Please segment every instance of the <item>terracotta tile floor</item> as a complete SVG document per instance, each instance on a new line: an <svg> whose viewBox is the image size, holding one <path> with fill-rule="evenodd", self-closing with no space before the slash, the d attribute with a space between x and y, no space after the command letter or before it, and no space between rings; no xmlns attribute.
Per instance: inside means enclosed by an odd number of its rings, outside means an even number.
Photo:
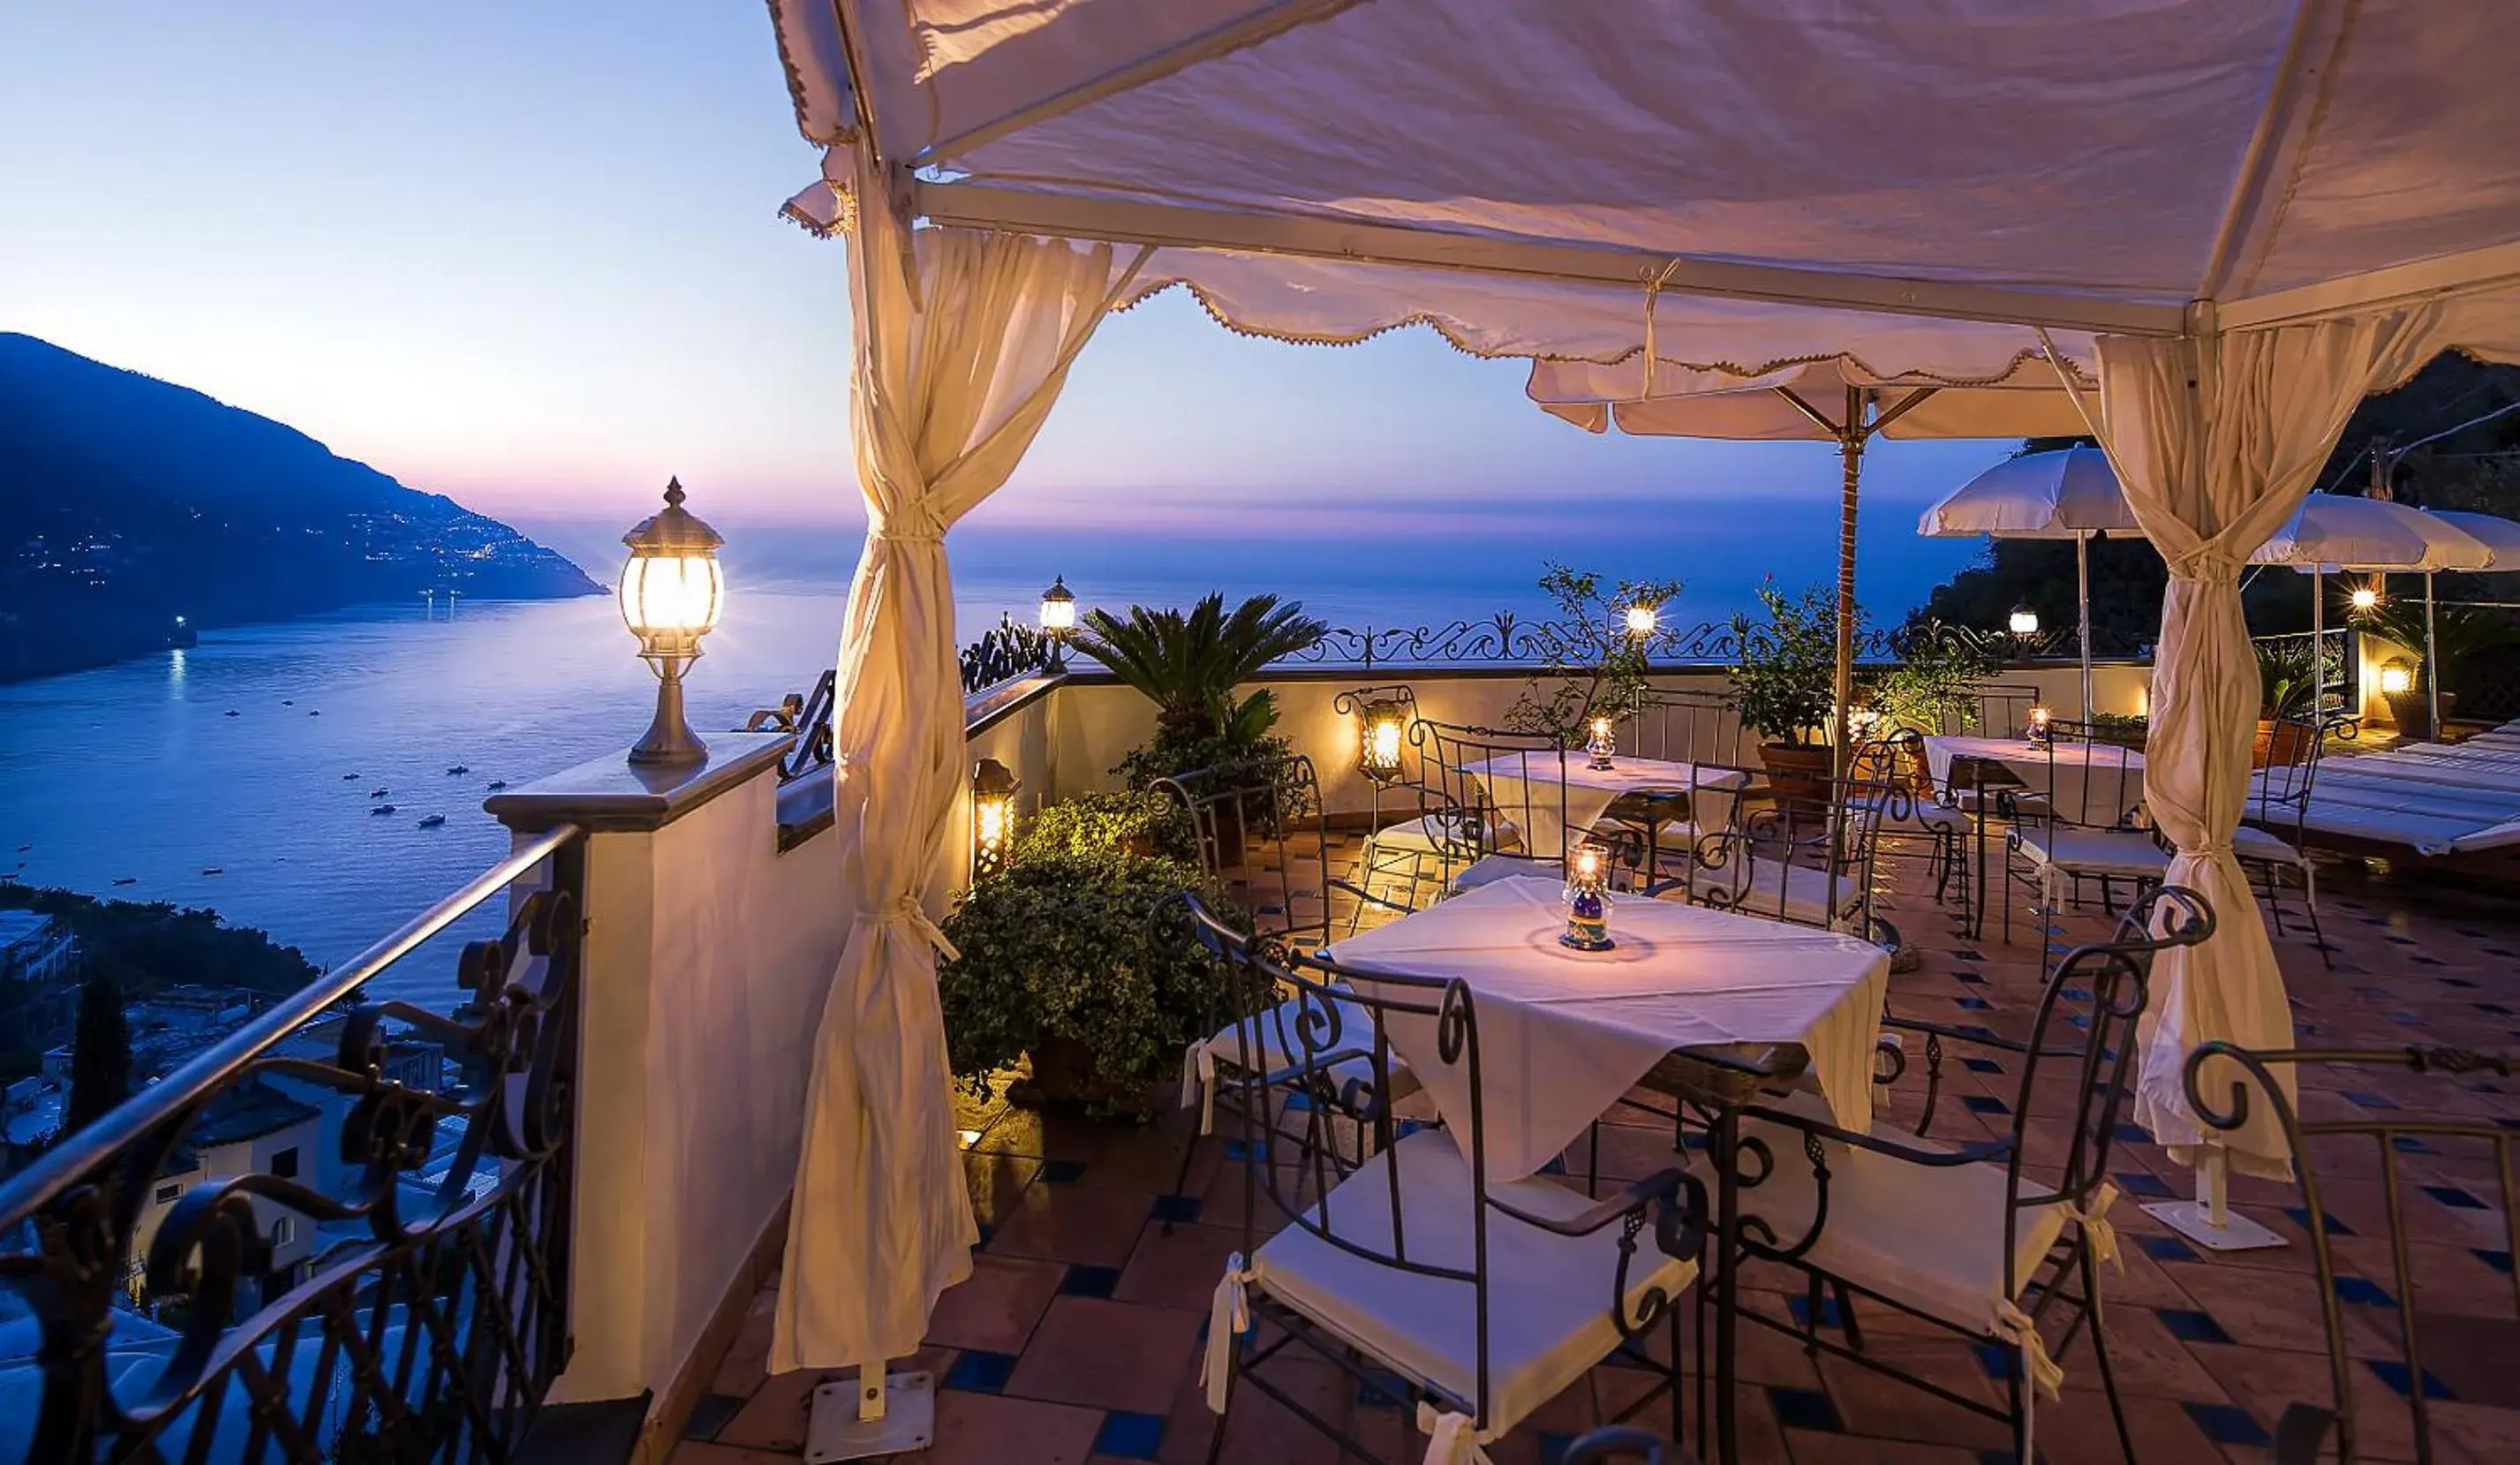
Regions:
<svg viewBox="0 0 2520 1465"><path fill-rule="evenodd" d="M1185 1195L1170 1194L1192 1124L1182 1112L1137 1128L995 1104L967 1106L962 1124L979 1134L965 1158L984 1239L972 1278L941 1300L922 1364L941 1373L937 1443L916 1459L938 1465L1205 1459L1212 1423L1196 1379L1208 1290L1238 1238L1242 1165L1218 1138L1196 1144ZM2189 1174L2130 1125L2111 1164L2128 1194L2112 1214L2125 1242L2123 1271L2102 1274L2113 1347L2140 1457L2151 1462L2265 1461L2272 1428L2287 1403L2330 1392L2298 1194L2290 1185L2238 1181L2238 1209L2292 1240L2282 1251L2206 1256L2140 1212L2142 1201L2185 1192ZM2451 891L2423 872L2341 862L2322 866L2323 913L2336 966L2324 969L2288 894L2286 933L2276 938L2304 1045L2441 1043L2506 1052L2520 1041L2520 884ZM2492 1159L2404 1152L2414 1294L2426 1310L2437 1460L2520 1461L2520 1331ZM1744 1327L1739 1389L1743 1460L1810 1465L1901 1461L1981 1465L2010 1458L2004 1432L1978 1417L1757 1328ZM1898 1014L2025 1031L2040 978L2036 930L2016 916L2015 945L1970 939L1922 893L1912 864L1889 880L1885 908L1923 960L1891 982ZM2397 1288L2376 1167L2328 1172L2362 1178L2331 1189L2345 1309L2353 1329L2366 1459L2413 1458L2390 1290ZM764 1378L773 1280L729 1351L674 1457L676 1465L776 1465L798 1454L814 1374ZM2365 1069L2330 1072L2305 1086L2315 1115L2427 1107L2520 1127L2520 1084ZM2068 1354L2065 1397L2038 1408L2040 1456L2058 1465L2121 1458L2093 1369L2080 1349ZM1598 1419L1596 1403L1633 1397L1645 1374L1606 1364L1492 1448L1499 1465L1539 1465ZM1256 1465L1308 1465L1339 1458L1330 1442L1253 1392L1243 1391L1225 1443L1225 1459ZM1962 1394L1993 1399L2002 1360L1868 1309L1868 1339ZM1281 1380L1386 1454L1398 1450L1399 1413L1322 1365L1303 1360ZM1957 1066L1933 1133L1963 1138L2002 1123L2016 1078ZM1671 1162L1667 1133L1612 1129L1602 1148L1604 1175L1631 1177ZM2096 911L2064 917L2068 939L2102 930ZM1773 1290L1755 1300L1779 1316L1801 1301ZM1884 1110L1893 1122L1916 1112L1904 1097ZM1661 1429L1669 1417L1657 1403L1639 1421Z"/></svg>

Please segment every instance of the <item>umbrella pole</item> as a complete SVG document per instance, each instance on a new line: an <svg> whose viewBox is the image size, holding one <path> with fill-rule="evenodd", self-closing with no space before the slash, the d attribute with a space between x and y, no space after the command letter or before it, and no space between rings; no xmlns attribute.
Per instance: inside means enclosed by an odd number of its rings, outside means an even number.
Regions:
<svg viewBox="0 0 2520 1465"><path fill-rule="evenodd" d="M2429 740L2436 743L2448 741L2443 727L2435 625L2435 572L2427 569L2425 572L2425 619L2426 641L2423 670L2428 694Z"/></svg>
<svg viewBox="0 0 2520 1465"><path fill-rule="evenodd" d="M1848 414L1839 432L1842 468L1842 491L1838 572L1834 684L1835 704L1833 767L1841 778L1849 771L1851 718L1855 650L1857 534L1861 463L1867 435L1860 389L1849 388L1847 397Z"/></svg>
<svg viewBox="0 0 2520 1465"><path fill-rule="evenodd" d="M2088 726L2093 714L2092 629L2088 565L2089 534L2078 534L2076 538L2077 549L2080 668L2081 678L2081 716Z"/></svg>
<svg viewBox="0 0 2520 1465"><path fill-rule="evenodd" d="M2314 720L2323 719L2325 712L2325 676L2323 612L2323 566L2314 564L2313 642L2314 696L2312 713Z"/></svg>

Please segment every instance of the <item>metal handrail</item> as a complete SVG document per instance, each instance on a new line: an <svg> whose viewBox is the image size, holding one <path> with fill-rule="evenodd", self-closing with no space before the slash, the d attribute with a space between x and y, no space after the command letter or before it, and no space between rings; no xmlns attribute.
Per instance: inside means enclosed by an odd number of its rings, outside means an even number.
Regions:
<svg viewBox="0 0 2520 1465"><path fill-rule="evenodd" d="M348 961L278 1002L167 1076L56 1144L26 1168L0 1186L0 1231L15 1225L87 1177L99 1166L166 1120L201 1101L256 1059L387 967L583 836L579 826L562 824L539 835L455 892Z"/></svg>

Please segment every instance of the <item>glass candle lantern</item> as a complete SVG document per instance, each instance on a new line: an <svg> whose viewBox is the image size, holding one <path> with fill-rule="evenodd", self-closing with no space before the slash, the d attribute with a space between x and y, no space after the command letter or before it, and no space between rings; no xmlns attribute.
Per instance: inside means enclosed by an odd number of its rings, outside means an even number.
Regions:
<svg viewBox="0 0 2520 1465"><path fill-rule="evenodd" d="M1595 715L1589 721L1586 748L1591 757L1591 767L1597 770L1610 770L1613 765L1612 758L1615 749L1614 727L1612 719L1606 715Z"/></svg>
<svg viewBox="0 0 2520 1465"><path fill-rule="evenodd" d="M2028 712L2028 734L2030 742L2035 745L2045 745L2048 739L2052 713L2045 706L2034 706Z"/></svg>
<svg viewBox="0 0 2520 1465"><path fill-rule="evenodd" d="M664 510L636 526L622 540L630 552L619 580L618 603L625 622L659 683L655 711L648 731L629 753L629 761L641 764L695 764L706 758L706 746L692 732L685 717L682 681L685 671L701 654L701 638L717 623L723 607L724 583L715 553L725 540L682 506L687 494L673 479L664 493Z"/></svg>
<svg viewBox="0 0 2520 1465"><path fill-rule="evenodd" d="M1409 705L1396 700L1378 700L1366 703L1361 710L1359 769L1368 779L1379 784L1398 782L1402 771L1402 754Z"/></svg>
<svg viewBox="0 0 2520 1465"><path fill-rule="evenodd" d="M2414 669L2411 664L2403 659L2391 659L2379 667L2378 684L2383 695L2399 695L2412 690Z"/></svg>
<svg viewBox="0 0 2520 1465"><path fill-rule="evenodd" d="M1563 894L1566 912L1566 928L1559 938L1561 944L1578 951L1608 951L1615 945L1607 931L1607 892L1608 852L1599 846L1588 843L1578 847L1571 860Z"/></svg>

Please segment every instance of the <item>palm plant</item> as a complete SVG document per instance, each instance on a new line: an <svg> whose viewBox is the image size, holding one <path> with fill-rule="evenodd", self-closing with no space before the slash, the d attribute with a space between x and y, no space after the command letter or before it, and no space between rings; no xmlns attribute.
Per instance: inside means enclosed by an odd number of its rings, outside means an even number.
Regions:
<svg viewBox="0 0 2520 1465"><path fill-rule="evenodd" d="M1274 696L1267 688L1238 696L1238 687L1258 675L1270 663L1309 650L1328 632L1324 622L1304 616L1299 602L1281 604L1276 595L1251 596L1228 615L1221 594L1209 594L1188 612L1133 606L1125 619L1098 608L1084 616L1075 649L1099 662L1157 706L1156 737L1146 760L1149 774L1167 773L1258 751L1279 717ZM1183 757L1200 760L1157 767Z"/></svg>
<svg viewBox="0 0 2520 1465"><path fill-rule="evenodd" d="M2466 663L2475 657L2520 642L2520 630L2508 615L2487 608L2445 604L2434 609L2431 640L2446 683ZM2421 599L2393 598L2384 600L2370 611L2355 613L2355 626L2408 648L2418 656L2417 687L2426 686L2435 668L2421 662L2426 643L2426 611Z"/></svg>

